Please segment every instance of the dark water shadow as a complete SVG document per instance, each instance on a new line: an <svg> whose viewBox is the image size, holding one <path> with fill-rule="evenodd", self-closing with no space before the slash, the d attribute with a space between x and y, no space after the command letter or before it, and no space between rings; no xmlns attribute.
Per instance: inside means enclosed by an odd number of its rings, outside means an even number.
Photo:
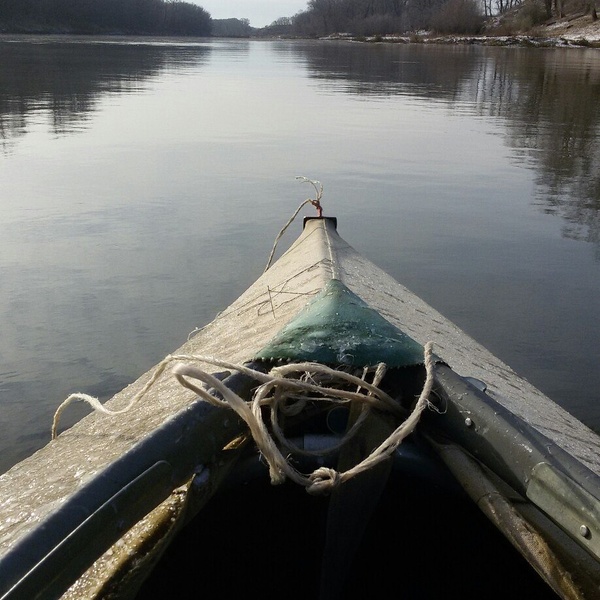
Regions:
<svg viewBox="0 0 600 600"><path fill-rule="evenodd" d="M204 40L187 40L183 42L171 39L149 38L95 38L56 36L0 36L0 149L9 154L16 141L26 135L39 113L49 114L52 134L61 135L87 128L101 98L111 94L128 94L142 92L151 81L167 69L198 67L209 59L212 47Z"/></svg>

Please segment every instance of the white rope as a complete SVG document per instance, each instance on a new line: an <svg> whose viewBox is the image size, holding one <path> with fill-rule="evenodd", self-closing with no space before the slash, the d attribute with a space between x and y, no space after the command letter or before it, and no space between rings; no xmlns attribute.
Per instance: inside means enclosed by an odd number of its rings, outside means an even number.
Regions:
<svg viewBox="0 0 600 600"><path fill-rule="evenodd" d="M112 416L122 414L129 411L145 393L149 390L164 371L170 360L169 356L159 363L150 379L138 393L131 398L127 406L119 410L111 410L102 405L98 399L87 394L83 393L74 393L67 397L59 406L54 414L52 428L52 439L56 439L60 417L66 408L75 401L82 401L87 403L96 411Z"/></svg>
<svg viewBox="0 0 600 600"><path fill-rule="evenodd" d="M323 192L323 187L321 183L317 181L314 181L302 176L297 176L296 179L309 183L315 188L316 194L316 199L307 199L301 203L292 216L280 231L276 237L266 265L263 274L270 268L279 241L284 233L294 220L300 211L306 204L310 203L318 210L318 214L320 215L321 207L320 203Z"/></svg>
<svg viewBox="0 0 600 600"><path fill-rule="evenodd" d="M186 377L197 379L212 387L223 396L225 402L247 423L257 447L268 463L272 484L280 484L287 478L305 487L310 494L328 493L332 488L387 459L415 428L423 411L427 407L434 380L432 342L425 344L424 355L426 380L419 398L413 410L405 421L365 459L350 469L342 473L330 468L320 467L307 476L293 467L275 443L263 420L261 406L270 405L272 422L278 438L285 439L276 419L277 406L289 397L280 391L309 391L324 394L323 401L336 402L330 396L339 397L341 401L356 400L364 402L366 407L375 402L389 409L394 402L385 392L361 379L316 363L304 363L281 366L271 370L272 379L258 387L251 402L247 404L221 382L200 369L187 364L175 365L173 372L180 383L211 403L223 403L206 390L191 383ZM295 379L287 379L286 374L302 372L321 373L357 383L359 387L369 390L369 395L316 385ZM364 410L339 445L345 444L366 417ZM297 452L306 453L296 447ZM286 446L290 446L286 439Z"/></svg>
<svg viewBox="0 0 600 600"><path fill-rule="evenodd" d="M169 355L163 359L142 389L131 398L127 406L118 410L111 410L102 405L97 398L81 393L70 395L57 409L53 420L52 439L56 437L60 415L69 404L78 400L87 402L94 410L113 416L125 413L133 408L156 382L169 364L178 361L172 371L180 384L194 392L203 400L215 405L232 409L245 421L260 452L267 462L272 483L279 484L287 478L305 487L309 493L315 494L329 492L332 488L387 459L404 439L414 430L423 411L427 406L433 383L432 342L427 342L424 351L426 381L413 411L396 430L367 457L349 470L340 473L334 469L322 467L307 475L294 468L274 440L273 434L282 447L295 453L313 454L295 447L286 437L279 424L278 412L299 412L308 401L322 401L334 403L345 403L356 401L363 403L363 408L356 421L340 442L328 450L333 450L347 442L361 426L372 406L399 414L401 410L393 399L377 386L385 372L385 364L378 365L372 385L366 381L367 369L362 378L316 363L300 363L274 367L269 374L208 356L184 355ZM195 361L211 364L245 374L260 382L250 402L244 400L213 375L189 363ZM315 376L357 385L355 392L316 383ZM264 421L262 409L269 406L273 436ZM311 381L289 377L299 374L309 374ZM196 385L190 379L199 380L207 388ZM211 388L220 394L221 399L209 392ZM296 402L290 406L290 400Z"/></svg>
<svg viewBox="0 0 600 600"><path fill-rule="evenodd" d="M288 227L289 227L296 217L297 215L304 206L309 203L313 203L311 199L307 199L301 203L288 221L280 231L276 237L265 268L263 272L264 273L269 269L272 263L275 252L279 241Z"/></svg>
<svg viewBox="0 0 600 600"><path fill-rule="evenodd" d="M434 379L434 363L432 350L433 346L432 342L427 342L424 351L424 359L426 371L426 380L418 400L413 410L406 420L383 442L366 458L354 467L342 473L323 467L316 470L310 476L313 485L307 491L314 493L326 491L364 471L368 470L388 458L408 435L413 432L423 411L429 404L428 398L432 390Z"/></svg>
<svg viewBox="0 0 600 600"><path fill-rule="evenodd" d="M155 383L165 370L168 365L176 361L201 362L230 370L235 370L263 383L270 383L274 377L239 364L223 360L210 356L181 354L183 355L167 355L156 367L150 378L138 393L132 396L128 403L124 408L116 410L107 409L96 397L80 392L72 394L61 403L54 414L52 429L52 439L56 438L60 416L69 405L77 401L82 401L90 405L93 410L110 416L114 416L126 413L135 406ZM316 364L325 372L334 373L341 377L345 377L349 381L358 385L362 380L354 376L321 366ZM302 387L304 391L317 391L323 388L306 384ZM387 404L395 407L394 400L382 392L382 397ZM350 392L338 390L339 396L348 399L352 399ZM197 379L201 379L203 371L196 369ZM224 406L228 406L227 402L216 402ZM191 388L197 393L199 388L192 386ZM364 387L370 387L367 383L363 382ZM306 363L307 367L313 363ZM294 365L287 365L293 369Z"/></svg>
<svg viewBox="0 0 600 600"><path fill-rule="evenodd" d="M98 399L87 394L79 392L72 394L68 397L60 404L53 417L52 432L52 439L57 438L57 430L61 414L71 404L77 401L83 401L90 405L91 408L98 412L112 416L123 414L132 409L142 398L155 383L169 364L175 361L193 361L197 360L228 369L235 369L257 379L265 377L264 373L248 369L242 365L236 365L232 363L207 356L206 357L190 355L167 355L156 367L151 377L141 390L132 397L124 408L116 410L111 410L102 405Z"/></svg>

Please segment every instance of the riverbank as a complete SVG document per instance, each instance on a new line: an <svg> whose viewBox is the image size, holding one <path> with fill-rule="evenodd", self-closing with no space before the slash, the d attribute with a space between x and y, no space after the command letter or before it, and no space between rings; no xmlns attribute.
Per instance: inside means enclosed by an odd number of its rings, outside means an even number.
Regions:
<svg viewBox="0 0 600 600"><path fill-rule="evenodd" d="M550 21L536 26L530 30L508 34L504 33L506 26L500 23L491 23L484 34L476 35L439 35L428 32L419 32L401 35L367 36L356 37L348 34L335 34L325 39L345 39L370 42L407 43L468 44L475 44L495 46L569 47L585 47L600 48L600 19L593 21L591 15L578 15Z"/></svg>
<svg viewBox="0 0 600 600"><path fill-rule="evenodd" d="M363 42L459 44L474 44L495 46L562 47L583 47L600 48L600 18L594 21L590 14L578 14L558 19L553 19L527 30L520 30L510 20L510 16L490 19L483 34L475 35L455 35L447 34L441 35L426 31L367 36L359 36L346 33L335 33L321 39L358 41ZM0 27L0 35L106 35L118 37L129 35L121 32L79 32L58 29L42 30L34 28L8 31ZM250 36L260 39L296 38L290 34L268 35L257 29L257 34ZM138 34L142 37L148 37L149 34Z"/></svg>
<svg viewBox="0 0 600 600"><path fill-rule="evenodd" d="M578 42L582 45L588 44L596 47L600 47L600 19L593 21L591 15L579 15L562 19L542 26L541 29L546 35L560 38L570 42Z"/></svg>

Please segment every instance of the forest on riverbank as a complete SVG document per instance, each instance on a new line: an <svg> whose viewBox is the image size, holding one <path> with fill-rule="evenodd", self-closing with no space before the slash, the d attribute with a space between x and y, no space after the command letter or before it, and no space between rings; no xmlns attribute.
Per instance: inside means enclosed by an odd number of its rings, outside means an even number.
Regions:
<svg viewBox="0 0 600 600"><path fill-rule="evenodd" d="M212 31L212 20L210 14L200 6L188 2L163 0L0 0L0 32L13 33L58 33L103 34L181 35L210 36Z"/></svg>
<svg viewBox="0 0 600 600"><path fill-rule="evenodd" d="M0 0L0 32L15 33L137 34L142 35L245 37L293 37L310 38L345 35L355 39L373 37L409 35L414 39L423 39L424 34L431 36L477 35L500 36L523 34L542 36L558 23L564 26L555 30L556 35L572 26L571 21L586 19L585 24L597 22L595 0L308 0L306 9L292 16L279 18L267 27L255 29L246 18L214 20L203 7L181 0Z"/></svg>
<svg viewBox="0 0 600 600"><path fill-rule="evenodd" d="M560 21L579 18L586 16L588 21L597 22L595 0L309 0L306 10L291 17L283 17L262 30L263 34L291 35L301 37L323 37L343 33L350 36L387 36L400 34L467 35L487 34L497 36L534 33Z"/></svg>

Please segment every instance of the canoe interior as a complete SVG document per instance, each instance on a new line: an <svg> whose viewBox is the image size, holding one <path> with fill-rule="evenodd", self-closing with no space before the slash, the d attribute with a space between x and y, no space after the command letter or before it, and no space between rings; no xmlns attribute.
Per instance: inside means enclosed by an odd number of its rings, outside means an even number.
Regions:
<svg viewBox="0 0 600 600"><path fill-rule="evenodd" d="M262 598L343 598L354 599L394 597L413 599L457 597L462 598L526 598L530 600L552 600L558 597L463 492L433 471L411 462L402 461L393 469L387 486L368 524L361 544L350 566L347 578L339 595L320 595L322 567L329 498L311 495L293 483L271 486L265 469L251 477L239 472L233 475L236 483L218 493L176 538L135 597L139 600L150 600L169 597L188 598L191 590L209 589L212 598L230 598L256 592Z"/></svg>

